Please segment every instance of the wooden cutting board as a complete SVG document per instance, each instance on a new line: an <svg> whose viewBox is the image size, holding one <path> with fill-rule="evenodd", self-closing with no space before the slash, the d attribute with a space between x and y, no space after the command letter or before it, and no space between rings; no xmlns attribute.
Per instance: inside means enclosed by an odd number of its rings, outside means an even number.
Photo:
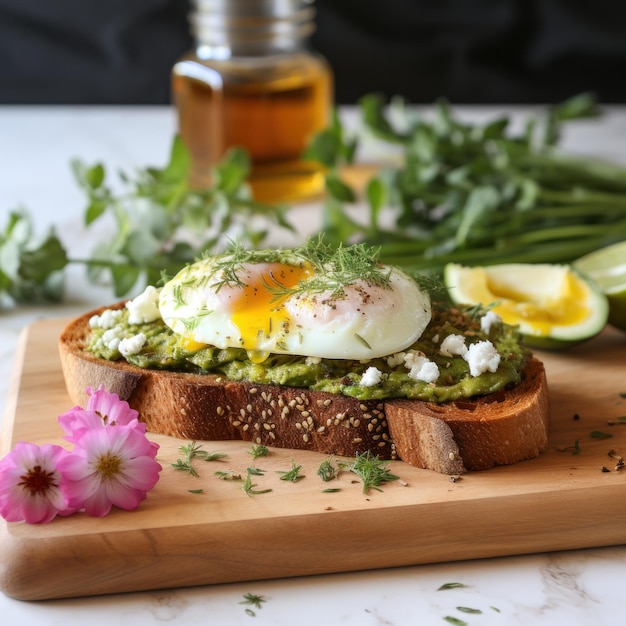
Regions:
<svg viewBox="0 0 626 626"><path fill-rule="evenodd" d="M394 461L389 468L402 479L366 493L354 475L345 472L334 485L341 490L331 494L316 473L324 455L276 449L267 457L253 461L248 442L204 442L204 450L228 454L224 460L197 464L198 479L174 470L171 465L182 456L178 446L188 443L163 436L151 437L161 445L158 459L163 467L159 483L135 512L114 511L105 518L90 518L82 513L41 525L2 522L0 529L0 587L7 595L26 600L66 597L317 574L620 544L626 541L626 470L615 470L616 460L609 453L626 456L626 424L618 424L626 411L626 355L626 335L608 328L600 337L566 352L537 354L546 362L551 398L551 428L549 448L540 458L508 467L467 474L459 480ZM56 416L70 408L55 345L65 320L48 320L31 325L22 335L4 423L1 456L20 440L63 444ZM267 493L246 496L239 483L217 479L215 471L245 472L251 465L266 471L256 479L258 489L272 489ZM302 466L303 479L294 483L280 480L278 472L290 469L293 461ZM608 438L593 437L594 430L612 436Z"/></svg>

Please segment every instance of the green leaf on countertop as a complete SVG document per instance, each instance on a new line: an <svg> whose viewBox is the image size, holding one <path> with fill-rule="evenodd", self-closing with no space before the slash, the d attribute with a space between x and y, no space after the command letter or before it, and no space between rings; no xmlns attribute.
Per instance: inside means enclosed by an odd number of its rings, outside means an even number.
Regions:
<svg viewBox="0 0 626 626"><path fill-rule="evenodd" d="M0 303L6 299L19 304L32 303L59 302L62 298L64 282L62 273L69 261L64 247L52 227L42 236L37 235L29 215L23 210L10 211L7 224L0 234Z"/></svg>

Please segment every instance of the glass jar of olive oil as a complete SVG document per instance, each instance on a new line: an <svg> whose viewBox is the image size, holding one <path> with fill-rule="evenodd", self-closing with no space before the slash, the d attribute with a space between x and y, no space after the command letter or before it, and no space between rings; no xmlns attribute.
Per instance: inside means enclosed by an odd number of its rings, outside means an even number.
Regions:
<svg viewBox="0 0 626 626"><path fill-rule="evenodd" d="M198 188L210 184L212 167L229 147L240 146L246 149L252 162L250 183L256 200L269 202L292 201L312 196L323 190L324 176L319 164L302 160L301 156L312 136L329 124L333 99L333 77L327 61L307 48L308 39L315 27L312 0L193 0L190 27L196 43L193 49L175 63L172 73L173 100L178 114L178 132L191 154L192 164L190 183Z"/></svg>

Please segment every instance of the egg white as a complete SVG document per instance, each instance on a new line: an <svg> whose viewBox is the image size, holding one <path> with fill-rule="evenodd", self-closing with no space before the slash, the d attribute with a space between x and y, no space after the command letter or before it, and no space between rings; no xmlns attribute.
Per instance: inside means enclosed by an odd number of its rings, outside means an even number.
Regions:
<svg viewBox="0 0 626 626"><path fill-rule="evenodd" d="M238 269L239 284L225 281L221 269L216 269L214 258L208 258L187 267L165 284L160 294L159 307L163 320L176 333L193 342L224 348L236 347L246 349L253 361L262 361L271 353L286 354L333 359L365 360L396 353L412 345L421 335L431 317L430 299L407 274L396 268L387 268L390 277L385 285L376 285L363 280L357 280L343 287L340 295L331 291L308 291L302 288L315 273L303 262L285 263L251 263L243 265ZM281 286L292 287L297 285L297 289L280 294Z"/></svg>

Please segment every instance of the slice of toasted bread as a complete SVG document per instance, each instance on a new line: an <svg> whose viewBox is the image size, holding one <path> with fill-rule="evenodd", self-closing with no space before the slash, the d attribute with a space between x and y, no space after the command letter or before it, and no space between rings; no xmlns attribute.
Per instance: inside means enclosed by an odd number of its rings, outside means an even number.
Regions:
<svg viewBox="0 0 626 626"><path fill-rule="evenodd" d="M217 376L142 369L125 362L112 362L94 357L84 350L90 330L89 318L103 309L85 314L70 323L59 338L60 358L68 392L73 402L84 406L87 398L86 389L104 385L108 391L116 393L138 411L150 431L189 440L243 440L276 447L313 450L330 455L353 456L370 450L383 459L400 459L416 466L450 474L514 463L538 456L547 444L548 416L547 386L543 364L533 357L527 365L522 382L513 389L454 403L434 404L411 400L360 400L350 397L298 388L229 381Z"/></svg>

